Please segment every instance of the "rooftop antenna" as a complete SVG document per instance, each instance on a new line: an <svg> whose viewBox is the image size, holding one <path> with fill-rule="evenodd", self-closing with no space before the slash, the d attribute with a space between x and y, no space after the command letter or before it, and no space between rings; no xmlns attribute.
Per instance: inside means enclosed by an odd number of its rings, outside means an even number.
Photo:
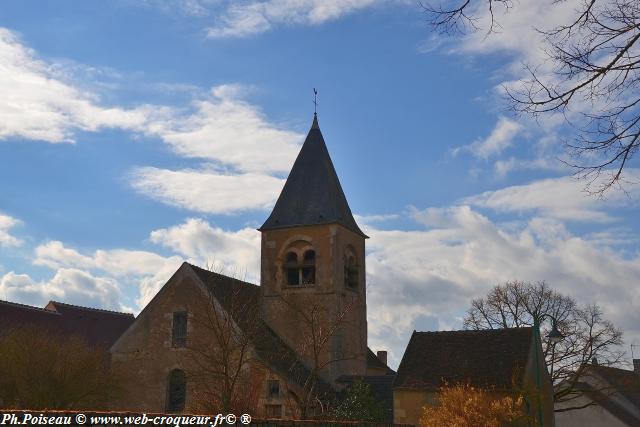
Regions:
<svg viewBox="0 0 640 427"><path fill-rule="evenodd" d="M318 92L315 87L314 89L313 87L314 95L314 99L313 104L314 102L314 115L318 114L317 113L317 104L318 106L317 97Z"/></svg>

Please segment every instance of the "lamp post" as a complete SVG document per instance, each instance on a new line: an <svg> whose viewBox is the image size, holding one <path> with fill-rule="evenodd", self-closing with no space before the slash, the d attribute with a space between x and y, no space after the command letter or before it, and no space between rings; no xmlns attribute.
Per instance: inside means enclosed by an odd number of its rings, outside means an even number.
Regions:
<svg viewBox="0 0 640 427"><path fill-rule="evenodd" d="M557 328L557 324L558 322L556 318L549 314L543 314L540 316L534 316L534 332L536 340L535 358L536 366L536 379L538 407L537 410L540 427L544 427L544 421L542 412L541 397L540 359L537 343L541 343L540 330L540 322L548 317L552 320L552 329L546 337L552 344L551 376L553 372L553 368L555 345L564 338L564 337Z"/></svg>

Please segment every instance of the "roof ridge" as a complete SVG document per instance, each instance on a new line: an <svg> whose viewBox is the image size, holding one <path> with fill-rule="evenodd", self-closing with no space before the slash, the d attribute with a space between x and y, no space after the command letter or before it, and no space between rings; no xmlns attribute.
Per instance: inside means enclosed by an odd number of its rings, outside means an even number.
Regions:
<svg viewBox="0 0 640 427"><path fill-rule="evenodd" d="M625 369L620 367L603 365L590 363L587 365L591 368L593 368L603 370L613 370L621 372L619 373L630 374L636 374L635 370Z"/></svg>
<svg viewBox="0 0 640 427"><path fill-rule="evenodd" d="M491 333L496 332L522 330L530 330L534 328L530 326L524 326L522 327L499 328L485 329L469 329L453 330L431 331L414 331L414 334L431 334L454 333L460 333L458 334L467 333Z"/></svg>
<svg viewBox="0 0 640 427"><path fill-rule="evenodd" d="M243 284L250 285L254 287L258 288L259 285L243 280L230 276L203 268L191 263L187 262L184 262L189 266L210 274L226 278Z"/></svg>
<svg viewBox="0 0 640 427"><path fill-rule="evenodd" d="M118 315L134 317L133 313L120 312L118 311L89 307L72 304L51 300L50 299L49 304L57 304L63 306L99 312Z"/></svg>
<svg viewBox="0 0 640 427"><path fill-rule="evenodd" d="M56 311L50 310L49 310L45 308L37 307L25 304L9 301L4 300L0 300L0 304L4 304L19 307L33 310L57 315L61 315L62 314Z"/></svg>

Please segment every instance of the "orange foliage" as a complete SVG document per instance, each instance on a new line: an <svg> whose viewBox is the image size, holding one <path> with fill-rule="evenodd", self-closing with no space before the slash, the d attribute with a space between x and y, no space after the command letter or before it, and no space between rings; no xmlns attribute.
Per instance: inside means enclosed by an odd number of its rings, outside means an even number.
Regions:
<svg viewBox="0 0 640 427"><path fill-rule="evenodd" d="M490 390L482 389L467 385L445 385L438 391L436 406L423 406L423 414L420 420L420 427L490 427L529 426L531 421L524 410L524 400L522 396L504 396Z"/></svg>

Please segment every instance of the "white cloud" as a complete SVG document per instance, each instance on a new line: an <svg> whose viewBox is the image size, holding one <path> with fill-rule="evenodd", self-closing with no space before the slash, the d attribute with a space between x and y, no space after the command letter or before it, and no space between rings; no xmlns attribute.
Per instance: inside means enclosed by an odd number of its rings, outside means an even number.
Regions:
<svg viewBox="0 0 640 427"><path fill-rule="evenodd" d="M162 9L168 13L174 14L177 11L181 12L187 15L196 16L206 16L210 14L210 8L218 4L220 0L133 0L137 4L141 3Z"/></svg>
<svg viewBox="0 0 640 427"><path fill-rule="evenodd" d="M136 169L132 175L131 184L138 192L167 204L201 212L225 214L252 209L262 209L272 206L284 184L284 180L268 175L252 173L240 174L224 174L213 171L181 170L176 171L149 167Z"/></svg>
<svg viewBox="0 0 640 427"><path fill-rule="evenodd" d="M179 265L181 260L177 257L167 258L152 252L135 250L118 249L108 250L97 250L88 255L82 254L75 249L67 248L61 241L50 241L36 247L34 264L46 266L53 269L67 267L86 269L98 269L116 277L149 275L154 273L168 263L174 266Z"/></svg>
<svg viewBox="0 0 640 427"><path fill-rule="evenodd" d="M0 213L0 247L13 247L20 246L23 242L22 240L10 234L10 229L22 223L18 220L10 216Z"/></svg>
<svg viewBox="0 0 640 427"><path fill-rule="evenodd" d="M370 223L375 223L384 222L400 218L400 215L396 214L384 214L362 215L354 214L354 217L357 223L363 226Z"/></svg>
<svg viewBox="0 0 640 427"><path fill-rule="evenodd" d="M522 99L527 97L527 82L532 77L523 65L528 65L535 69L536 76L549 87L561 82L555 73L554 62L549 60L545 36L538 30L550 30L577 18L576 12L583 6L583 0L556 1L552 0L514 2L508 9L498 4L493 9L495 24L492 32L488 33L491 23L491 13L485 1L471 2L472 10L468 10L470 16L477 18L475 23L479 28L460 37L446 39L446 45L452 47L450 51L464 56L501 54L501 65L507 59L506 65L496 69L492 79L497 82L493 99L504 105L510 102L505 92L505 87L513 94L523 93ZM558 157L566 159L570 153L566 152L560 140L572 140L576 135L575 130L588 125L581 113L597 111L603 105L598 99L583 97L579 94L572 99L571 108L563 112L549 112L532 118L525 115L518 117L519 128L514 134L541 135L541 142L531 146L539 151L532 156L528 153L519 158L499 159L493 164L495 175L502 179L509 173L517 169L556 170L568 169L557 161ZM471 151L477 157L486 159L493 155L499 155L510 143L511 137L500 138L500 134L496 134L497 138L478 141L468 146L457 148L454 153L463 150ZM580 164L587 159L583 158L572 162ZM553 144L545 146L544 140ZM571 126L564 126L569 119Z"/></svg>
<svg viewBox="0 0 640 427"><path fill-rule="evenodd" d="M537 29L550 29L562 24L567 24L576 13L577 8L583 0L571 0L560 2L553 0L520 1L508 9L496 6L493 11L497 25L494 32L488 35L486 31L490 28L491 16L486 2L477 2L474 15L478 17L476 24L481 30L475 32L471 31L463 39L458 49L464 52L485 54L507 52L517 56L518 60L538 62L546 57L542 46L543 36ZM514 61L508 71L520 71L520 66Z"/></svg>
<svg viewBox="0 0 640 427"><path fill-rule="evenodd" d="M117 303L125 307L133 293L135 305L139 311L147 304L185 260L201 267L209 266L222 273L245 280L259 283L260 259L260 233L251 227L235 231L228 231L213 226L201 219L188 219L183 223L172 227L155 230L150 235L150 241L172 250L176 255L165 257L153 252L127 249L96 250L92 252L82 252L66 246L61 241L50 241L37 246L34 251L34 264L50 268L56 272L50 281L36 282L26 275L7 273L0 283L0 298L31 304L40 305L48 299L58 299L80 304L86 301L96 306L101 300L104 307L116 307Z"/></svg>
<svg viewBox="0 0 640 427"><path fill-rule="evenodd" d="M551 158L544 155L531 159L520 159L513 157L501 160L496 160L494 164L494 171L497 178L503 178L513 171L532 170L543 170L559 172L567 172L568 167L557 159Z"/></svg>
<svg viewBox="0 0 640 427"><path fill-rule="evenodd" d="M150 236L151 241L169 248L189 258L197 265L204 266L208 264L228 275L253 282L259 282L260 262L260 233L253 228L246 228L236 231L227 231L217 227L213 227L207 222L201 219L192 218L181 224L169 228L154 230Z"/></svg>
<svg viewBox="0 0 640 427"><path fill-rule="evenodd" d="M267 1L251 1L244 3L230 2L224 13L220 16L216 25L208 29L208 36L213 38L232 37L245 37L266 31L275 26L284 25L316 25L341 18L346 15L383 2L380 0L271 0Z"/></svg>
<svg viewBox="0 0 640 427"><path fill-rule="evenodd" d="M271 174L288 171L294 161L303 135L269 122L258 107L244 100L251 88L238 84L220 85L212 88L209 93L191 95L196 98L189 108L182 109L158 105L144 105L130 110L100 106L98 95L80 89L70 82L74 74L68 70L76 65L49 64L37 58L35 52L24 46L13 32L0 27L0 94L0 140L12 137L44 141L52 143L73 142L73 135L77 130L96 131L108 127L128 130L143 135L158 137L172 148L179 156L199 159L215 163L218 168L228 169L225 173L188 170L174 171L151 168L140 168L134 171L132 186L139 191L165 203L203 212L226 213L241 210L260 208L273 202L283 181ZM5 230L0 222L0 238Z"/></svg>
<svg viewBox="0 0 640 427"><path fill-rule="evenodd" d="M461 328L462 316L473 298L484 296L493 286L508 280L545 280L559 291L573 296L583 303L598 303L603 307L608 318L625 331L631 340L640 338L640 316L635 308L640 302L640 290L636 285L640 279L640 257L637 253L630 257L605 245L601 239L593 241L570 233L561 221L532 217L517 227L498 224L466 205L413 212L414 218L429 228L410 231L367 229L371 239L367 241L368 307L370 342L379 348L386 346L391 350L393 359L398 363L412 329L429 330Z"/></svg>
<svg viewBox="0 0 640 427"><path fill-rule="evenodd" d="M99 107L95 94L85 92L61 80L55 66L38 59L34 51L25 47L14 32L0 26L0 94L0 140L14 137L46 141L52 143L73 142L73 131L78 130L94 131L107 127L137 130L141 130L147 118L155 110L148 106L143 106L132 110Z"/></svg>
<svg viewBox="0 0 640 427"><path fill-rule="evenodd" d="M504 116L500 116L494 128L488 137L483 139L478 140L468 145L454 149L453 152L454 155L462 151L467 151L477 158L487 159L492 156L501 154L507 148L512 145L512 141L523 129L521 124Z"/></svg>
<svg viewBox="0 0 640 427"><path fill-rule="evenodd" d="M54 300L91 307L113 309L118 310L122 309L121 302L122 295L117 282L111 278L101 277L95 277L87 272L72 268L62 268L57 270L55 274L50 280L38 282L25 274L17 274L10 272L0 277L0 299L19 302L42 307L50 300Z"/></svg>
<svg viewBox="0 0 640 427"><path fill-rule="evenodd" d="M0 27L0 60L4 66L0 70L0 91L3 95L0 101L0 139L16 137L53 142L73 142L73 132L77 130L96 131L106 127L119 128L158 136L182 156L212 160L246 171L287 171L297 152L302 135L286 130L267 122L257 107L242 100L249 87L236 84L222 85L212 88L210 93L193 103L193 110L182 111L159 105L144 105L132 110L102 107L96 94L81 90L59 78L65 74L63 65L49 64L37 58L35 52L25 47L13 32Z"/></svg>
<svg viewBox="0 0 640 427"><path fill-rule="evenodd" d="M289 170L299 149L298 143L302 138L301 134L281 129L267 122L257 108L241 99L248 89L242 85L222 85L213 88L210 95L205 99L195 102L196 111L191 114L175 115L167 120L150 123L146 132L160 137L180 155L213 161L231 169L222 171L220 167L208 165L196 169L170 170L151 167L140 167L132 172L130 182L132 187L143 194L167 204L205 213L230 213L272 206L284 184L284 180L271 174Z"/></svg>
<svg viewBox="0 0 640 427"><path fill-rule="evenodd" d="M175 114L171 117L149 123L147 133L158 135L181 156L212 160L234 167L244 172L262 172L285 171L289 169L299 149L298 145L304 135L282 129L266 121L258 108L240 99L248 88L242 85L222 85L212 88L211 94L203 99L194 102L195 112L182 115Z"/></svg>
<svg viewBox="0 0 640 427"><path fill-rule="evenodd" d="M41 265L60 271L66 269L98 270L103 274L111 277L104 279L120 283L120 287L138 288L138 296L136 300L139 309L143 308L161 287L178 268L184 260L178 256L164 257L153 252L123 249L103 250L97 250L90 254L83 254L74 249L66 247L61 241L51 241L36 247L34 264Z"/></svg>
<svg viewBox="0 0 640 427"><path fill-rule="evenodd" d="M640 195L640 188L630 185L628 194L621 191L611 191L605 200L583 192L584 182L571 177L561 177L535 181L525 185L513 186L494 191L488 191L481 194L464 199L463 203L491 209L499 212L532 213L569 221L606 222L614 220L609 213L612 207L627 206L637 204L637 199ZM627 171L629 177L635 177L636 182L640 176L640 171L631 169ZM595 182L596 188L599 183Z"/></svg>

